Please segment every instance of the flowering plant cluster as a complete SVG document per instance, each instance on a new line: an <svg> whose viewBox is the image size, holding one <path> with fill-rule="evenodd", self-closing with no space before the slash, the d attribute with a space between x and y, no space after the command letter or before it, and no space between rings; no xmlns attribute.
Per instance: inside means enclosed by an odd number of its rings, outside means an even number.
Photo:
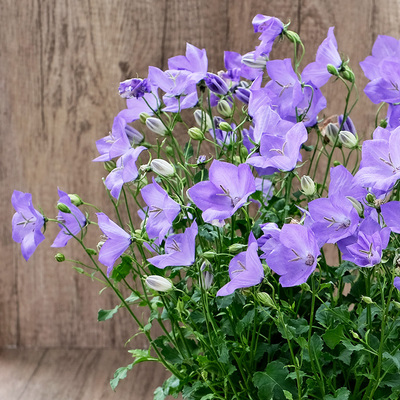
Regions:
<svg viewBox="0 0 400 400"><path fill-rule="evenodd" d="M44 239L43 230L47 223L56 222L61 229L51 246L64 248L71 239L77 240L85 252L83 260L67 260L63 253L56 254L57 261L70 261L81 274L94 277L115 291L117 302L113 310L99 310L98 319L103 322L124 308L134 320L137 332L148 337L149 348L132 350L133 363L117 370L111 384L113 389L134 365L146 361L160 362L173 374L154 394L154 399L162 400L171 395L195 400L222 399L398 399L400 395L400 236L400 95L400 40L386 36L378 36L371 53L360 65L370 81L364 91L371 101L379 105L372 139L361 144L350 115L358 99L355 77L347 59L341 58L332 26L318 49L315 61L301 68L305 49L299 36L276 18L258 14L253 20L254 31L259 34L259 46L245 55L228 51L224 53L225 71L209 73L206 51L187 43L186 54L169 58L167 71L150 66L147 79L132 78L120 83L119 93L128 106L115 117L110 134L95 143L100 154L94 161L103 162L108 173L104 183L116 214L109 216L76 195L59 191L57 218L49 218L33 207L31 194L13 191L13 239L20 244L26 261ZM345 87L346 96L337 116L325 118L326 101L322 88L329 80ZM271 49L281 39L293 43L294 59L270 59ZM96 250L88 247L85 240L87 234L102 235ZM386 118L379 120L379 111L388 104ZM155 338L153 326L159 326L163 333ZM135 225L134 209L142 221ZM145 318L138 307L149 308Z"/></svg>

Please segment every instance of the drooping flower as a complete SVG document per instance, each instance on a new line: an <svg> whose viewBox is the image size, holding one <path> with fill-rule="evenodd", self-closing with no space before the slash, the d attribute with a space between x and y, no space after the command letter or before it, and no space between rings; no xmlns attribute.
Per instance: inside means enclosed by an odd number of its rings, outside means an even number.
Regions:
<svg viewBox="0 0 400 400"><path fill-rule="evenodd" d="M159 245L165 237L172 226L172 223L179 213L181 208L179 204L170 198L168 194L153 178L153 183L148 185L141 189L141 194L148 207L146 225L146 231L150 239L157 238L156 243Z"/></svg>
<svg viewBox="0 0 400 400"><path fill-rule="evenodd" d="M59 198L59 202L67 206L70 212L68 213L59 211L57 218L62 224L59 225L61 229L54 241L51 247L62 247L66 246L67 242L72 238L72 235L76 235L85 227L87 222L84 214L80 210L77 206L73 205L70 198L68 194L58 189Z"/></svg>
<svg viewBox="0 0 400 400"><path fill-rule="evenodd" d="M107 276L110 276L116 261L125 251L129 247L132 242L131 235L124 230L111 220L103 213L96 213L99 227L105 236L105 240L100 249L98 258L101 263L108 267L107 270Z"/></svg>
<svg viewBox="0 0 400 400"><path fill-rule="evenodd" d="M257 14L253 19L252 23L254 28L254 32L261 32L259 39L261 41L260 45L256 47L254 59L260 56L268 56L272 49L273 44L275 40L283 31L284 27L283 23L279 19L261 14Z"/></svg>
<svg viewBox="0 0 400 400"><path fill-rule="evenodd" d="M186 232L169 236L166 240L165 245L165 254L158 255L147 259L148 262L158 268L163 269L169 266L191 266L195 261L195 241L198 231L198 227L196 221L193 221L192 225L184 231Z"/></svg>
<svg viewBox="0 0 400 400"><path fill-rule="evenodd" d="M188 190L188 194L196 206L203 211L203 220L210 223L214 220L222 220L231 216L241 207L245 204L249 195L255 192L255 180L249 166L245 164L241 164L238 166L228 163L214 160L209 171L209 181L203 181L198 183Z"/></svg>
<svg viewBox="0 0 400 400"><path fill-rule="evenodd" d="M241 252L232 259L229 265L229 273L230 281L217 292L216 296L225 296L233 293L237 289L252 287L260 283L264 277L264 270L258 255L258 245L253 233L250 233L248 245L248 249L244 252Z"/></svg>
<svg viewBox="0 0 400 400"><path fill-rule="evenodd" d="M14 191L11 198L12 204L16 212L12 219L12 237L14 241L21 244L21 251L24 258L28 260L34 252L39 244L45 239L41 229L45 221L43 215L38 212L32 205L32 195L29 193L25 193L15 190Z"/></svg>
<svg viewBox="0 0 400 400"><path fill-rule="evenodd" d="M121 97L127 99L134 98L138 99L144 96L145 93L151 93L151 87L150 82L146 79L132 78L134 79L129 79L124 81L120 83L119 88L119 93Z"/></svg>
<svg viewBox="0 0 400 400"><path fill-rule="evenodd" d="M306 282L308 278L315 269L317 264L317 259L320 254L320 249L313 231L308 227L297 224L285 224L282 228L279 235L279 242L275 236L274 240L275 246L269 249L264 256L268 266L275 272L280 275L279 283L284 287L289 287L299 285Z"/></svg>

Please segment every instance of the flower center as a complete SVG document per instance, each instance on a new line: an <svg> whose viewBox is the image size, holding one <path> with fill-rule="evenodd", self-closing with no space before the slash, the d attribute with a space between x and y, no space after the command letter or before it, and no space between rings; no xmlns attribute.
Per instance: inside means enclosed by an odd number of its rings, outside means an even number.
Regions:
<svg viewBox="0 0 400 400"><path fill-rule="evenodd" d="M328 226L328 228L332 227L333 225L337 224L336 231L343 228L344 229L345 229L349 227L351 223L350 219L346 218L345 217L343 221L336 221L334 217L328 218L329 217L324 217L324 219L330 223Z"/></svg>

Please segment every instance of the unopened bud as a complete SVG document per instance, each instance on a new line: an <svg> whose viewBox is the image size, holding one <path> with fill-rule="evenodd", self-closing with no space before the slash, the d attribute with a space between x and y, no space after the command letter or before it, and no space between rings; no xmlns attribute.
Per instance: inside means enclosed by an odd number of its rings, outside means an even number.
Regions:
<svg viewBox="0 0 400 400"><path fill-rule="evenodd" d="M217 112L221 114L224 117L228 118L232 116L232 109L228 102L226 100L222 99L218 102L217 107Z"/></svg>
<svg viewBox="0 0 400 400"><path fill-rule="evenodd" d="M266 62L267 64L268 57L262 56L260 56L256 58L254 56L254 51L252 51L242 56L242 63L245 65L255 69L264 69L266 66Z"/></svg>
<svg viewBox="0 0 400 400"><path fill-rule="evenodd" d="M309 285L305 282L303 283L302 283L300 287L301 287L301 289L307 292L311 292L311 289Z"/></svg>
<svg viewBox="0 0 400 400"><path fill-rule="evenodd" d="M312 196L315 192L315 184L311 177L310 177L307 175L303 175L301 178L301 189L304 195L308 196Z"/></svg>
<svg viewBox="0 0 400 400"><path fill-rule="evenodd" d="M78 207L79 206L83 204L83 202L81 198L76 194L68 194L68 195L70 199L72 204Z"/></svg>
<svg viewBox="0 0 400 400"><path fill-rule="evenodd" d="M70 209L66 204L62 203L58 203L57 206L58 210L64 213L69 213L67 214L71 213L71 210Z"/></svg>
<svg viewBox="0 0 400 400"><path fill-rule="evenodd" d="M328 64L327 67L328 72L332 75L337 76L339 76L339 73L337 69L334 65L330 64Z"/></svg>
<svg viewBox="0 0 400 400"><path fill-rule="evenodd" d="M360 340L360 337L358 333L352 330L350 332L352 335L354 339L359 340Z"/></svg>
<svg viewBox="0 0 400 400"><path fill-rule="evenodd" d="M240 155L242 159L247 159L248 155L249 154L247 149L246 147L242 145L240 148Z"/></svg>
<svg viewBox="0 0 400 400"><path fill-rule="evenodd" d="M350 196L346 196L347 199L351 202L353 206L356 210L361 218L362 217L364 216L364 208L363 204L354 198L355 197Z"/></svg>
<svg viewBox="0 0 400 400"><path fill-rule="evenodd" d="M205 289L209 289L212 285L214 276L213 276L211 268L211 264L207 261L204 261L200 269L201 270L200 281L201 286Z"/></svg>
<svg viewBox="0 0 400 400"><path fill-rule="evenodd" d="M174 150L172 146L168 145L165 150L166 150L167 155L171 156L169 157L174 157Z"/></svg>
<svg viewBox="0 0 400 400"><path fill-rule="evenodd" d="M400 309L400 303L396 301L392 301L392 302L397 309Z"/></svg>
<svg viewBox="0 0 400 400"><path fill-rule="evenodd" d="M210 117L207 113L202 110L199 110L199 109L195 111L193 115L197 124L200 128L205 130L209 130L213 128L212 121Z"/></svg>
<svg viewBox="0 0 400 400"><path fill-rule="evenodd" d="M217 254L215 252L211 251L207 251L201 254L202 258L207 259L213 259Z"/></svg>
<svg viewBox="0 0 400 400"><path fill-rule="evenodd" d="M199 140L204 140L204 138L205 138L202 130L197 127L193 127L188 130L188 134L191 139L201 141Z"/></svg>
<svg viewBox="0 0 400 400"><path fill-rule="evenodd" d="M232 254L238 253L243 250L248 246L243 244L237 243L233 243L235 244L230 245L228 249L229 253L234 253Z"/></svg>
<svg viewBox="0 0 400 400"><path fill-rule="evenodd" d="M116 162L112 160L108 161L105 161L104 164L104 168L109 172L113 171L116 167Z"/></svg>
<svg viewBox="0 0 400 400"><path fill-rule="evenodd" d="M241 162L241 158L239 157L241 156L235 155L233 157L233 162L235 165L239 165Z"/></svg>
<svg viewBox="0 0 400 400"><path fill-rule="evenodd" d="M386 128L388 125L388 123L386 119L384 119L380 121L379 126L383 128Z"/></svg>
<svg viewBox="0 0 400 400"><path fill-rule="evenodd" d="M57 262L61 262L65 261L65 255L61 253L57 253L54 257Z"/></svg>
<svg viewBox="0 0 400 400"><path fill-rule="evenodd" d="M334 160L333 163L334 166L336 167L343 164L340 163L342 162L340 162L336 160Z"/></svg>
<svg viewBox="0 0 400 400"><path fill-rule="evenodd" d="M232 128L230 124L224 121L223 121L219 123L219 129L220 129L226 132L231 132L232 130Z"/></svg>
<svg viewBox="0 0 400 400"><path fill-rule="evenodd" d="M355 76L353 72L350 68L346 67L346 68L341 74L343 78L343 79L347 80L352 83L355 81Z"/></svg>
<svg viewBox="0 0 400 400"><path fill-rule="evenodd" d="M90 248L86 248L86 253L89 255L97 255L97 251L94 249Z"/></svg>
<svg viewBox="0 0 400 400"><path fill-rule="evenodd" d="M161 136L164 136L168 131L168 130L160 119L154 117L150 117L148 118L147 118L145 123L148 128L153 132Z"/></svg>
<svg viewBox="0 0 400 400"><path fill-rule="evenodd" d="M145 124L147 119L151 116L149 114L145 112L141 112L139 115L139 119L141 123Z"/></svg>
<svg viewBox="0 0 400 400"><path fill-rule="evenodd" d="M335 124L333 123L329 123L325 128L324 132L325 134L325 135L333 145L336 143L338 136L339 131L339 127Z"/></svg>
<svg viewBox="0 0 400 400"><path fill-rule="evenodd" d="M161 292L165 292L170 290L174 287L173 286L171 281L163 277L156 275L150 275L152 276L148 276L145 280L145 282L150 289Z"/></svg>
<svg viewBox="0 0 400 400"><path fill-rule="evenodd" d="M269 294L265 292L261 292L257 293L257 298L259 302L263 305L271 308L276 309L274 302Z"/></svg>
<svg viewBox="0 0 400 400"><path fill-rule="evenodd" d="M370 297L366 296L361 296L361 300L365 302L367 304L372 304L374 303L372 299Z"/></svg>
<svg viewBox="0 0 400 400"><path fill-rule="evenodd" d="M339 134L339 142L345 147L350 149L357 148L358 146L358 137L352 133L348 131L340 131Z"/></svg>
<svg viewBox="0 0 400 400"><path fill-rule="evenodd" d="M368 204L374 204L375 200L376 200L376 196L374 194L370 193L369 192L366 196L366 200Z"/></svg>
<svg viewBox="0 0 400 400"><path fill-rule="evenodd" d="M162 159L155 159L151 161L150 165L152 170L156 173L162 176L171 176L175 174L175 169L173 165Z"/></svg>
<svg viewBox="0 0 400 400"><path fill-rule="evenodd" d="M284 30L284 34L289 40L290 41L294 43L301 43L301 41L300 37L296 32L288 30Z"/></svg>

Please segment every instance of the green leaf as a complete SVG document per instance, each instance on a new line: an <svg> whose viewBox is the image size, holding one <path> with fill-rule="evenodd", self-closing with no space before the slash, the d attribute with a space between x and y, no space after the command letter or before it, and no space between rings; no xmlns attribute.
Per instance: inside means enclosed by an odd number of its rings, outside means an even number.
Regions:
<svg viewBox="0 0 400 400"><path fill-rule="evenodd" d="M323 400L348 400L349 397L351 393L347 388L343 387L336 391L334 396L332 395L328 395L324 396Z"/></svg>
<svg viewBox="0 0 400 400"><path fill-rule="evenodd" d="M119 282L123 279L129 274L132 269L132 262L130 257L128 256L123 256L121 257L122 261L120 264L115 267L114 267L112 272L111 277L115 282Z"/></svg>
<svg viewBox="0 0 400 400"><path fill-rule="evenodd" d="M396 350L398 351L393 355L389 354L391 353L385 352L383 354L383 362L382 367L385 372L391 372L389 373L399 372L400 370L400 350Z"/></svg>
<svg viewBox="0 0 400 400"><path fill-rule="evenodd" d="M184 156L186 160L189 160L193 155L193 147L191 143L189 142L187 142L184 147Z"/></svg>
<svg viewBox="0 0 400 400"><path fill-rule="evenodd" d="M332 329L328 329L322 336L322 337L329 348L333 350L340 342L344 337L343 333L344 327L343 325L337 325L336 328Z"/></svg>
<svg viewBox="0 0 400 400"><path fill-rule="evenodd" d="M284 400L288 398L285 395L284 390L292 393L296 393L296 388L293 381L287 378L288 372L284 364L278 361L273 361L267 365L265 372L256 372L253 377L253 383L258 389L259 398L265 400Z"/></svg>
<svg viewBox="0 0 400 400"><path fill-rule="evenodd" d="M166 396L162 387L157 387L155 391L154 390L154 395L153 400L165 400Z"/></svg>
<svg viewBox="0 0 400 400"><path fill-rule="evenodd" d="M115 390L120 380L125 379L127 375L127 372L133 368L134 363L131 364L125 367L118 368L114 374L114 378L110 380L110 383L112 390Z"/></svg>
<svg viewBox="0 0 400 400"><path fill-rule="evenodd" d="M209 174L207 169L204 169L197 172L194 177L194 182L195 184L200 182L208 180Z"/></svg>
<svg viewBox="0 0 400 400"><path fill-rule="evenodd" d="M120 307L120 305L117 305L114 309L110 310L106 310L100 309L98 312L98 321L104 321L112 318L117 312Z"/></svg>

